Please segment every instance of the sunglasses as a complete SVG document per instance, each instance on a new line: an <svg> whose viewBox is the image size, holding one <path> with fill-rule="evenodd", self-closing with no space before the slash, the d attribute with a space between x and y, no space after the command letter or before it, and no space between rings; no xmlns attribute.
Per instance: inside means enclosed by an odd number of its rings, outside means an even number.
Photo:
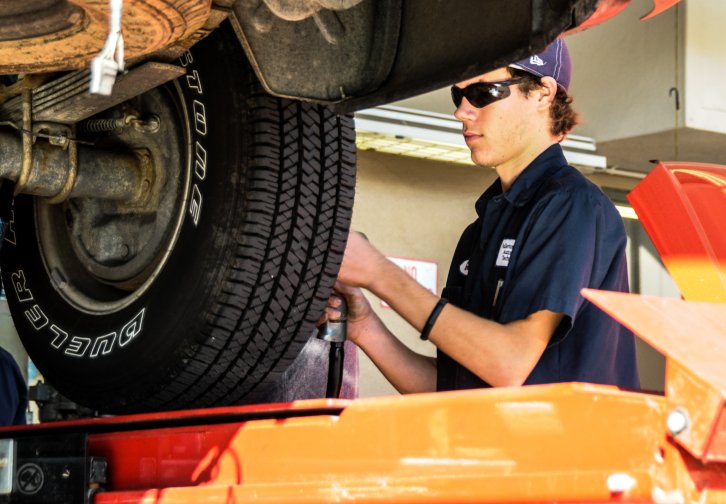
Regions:
<svg viewBox="0 0 726 504"><path fill-rule="evenodd" d="M511 93L509 85L517 83L524 79L520 77L496 82L479 82L471 84L461 89L455 85L451 87L451 96L454 103L457 108L461 105L462 99L465 97L470 104L477 108L482 108L490 104L508 97Z"/></svg>

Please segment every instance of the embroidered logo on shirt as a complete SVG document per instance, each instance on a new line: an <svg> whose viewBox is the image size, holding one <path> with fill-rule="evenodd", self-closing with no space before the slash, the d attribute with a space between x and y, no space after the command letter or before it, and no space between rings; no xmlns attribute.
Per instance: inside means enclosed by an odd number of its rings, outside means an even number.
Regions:
<svg viewBox="0 0 726 504"><path fill-rule="evenodd" d="M496 261L496 266L502 267L506 267L508 266L512 250L514 246L516 239L504 239L501 244Z"/></svg>
<svg viewBox="0 0 726 504"><path fill-rule="evenodd" d="M461 273L466 276L467 274L468 276L469 268L469 261L468 259L461 263L460 268L459 268Z"/></svg>

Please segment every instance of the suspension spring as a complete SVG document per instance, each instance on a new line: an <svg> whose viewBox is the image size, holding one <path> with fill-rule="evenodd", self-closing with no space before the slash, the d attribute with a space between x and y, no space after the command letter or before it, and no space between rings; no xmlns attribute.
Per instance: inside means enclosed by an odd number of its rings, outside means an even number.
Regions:
<svg viewBox="0 0 726 504"><path fill-rule="evenodd" d="M81 122L78 126L79 131L83 133L95 133L112 132L130 126L139 132L148 133L157 133L160 128L160 121L157 115L152 114L143 121L134 115L127 115L122 118L91 119Z"/></svg>
<svg viewBox="0 0 726 504"><path fill-rule="evenodd" d="M83 133L98 133L115 131L124 127L128 124L125 118L107 118L103 119L92 119L79 123L79 130Z"/></svg>

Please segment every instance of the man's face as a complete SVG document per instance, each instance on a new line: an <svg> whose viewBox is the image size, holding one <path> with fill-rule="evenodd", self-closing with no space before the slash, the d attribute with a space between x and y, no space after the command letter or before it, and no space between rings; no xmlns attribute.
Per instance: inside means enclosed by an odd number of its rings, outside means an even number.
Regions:
<svg viewBox="0 0 726 504"><path fill-rule="evenodd" d="M512 162L516 163L519 158L523 157L531 141L533 129L537 129L537 100L526 96L520 91L516 83L510 86L510 96L480 108L475 108L465 97L455 112L455 117L462 122L465 140L471 152L472 161L479 166L499 166ZM455 84L459 89L476 82L498 82L512 78L506 68L501 68Z"/></svg>

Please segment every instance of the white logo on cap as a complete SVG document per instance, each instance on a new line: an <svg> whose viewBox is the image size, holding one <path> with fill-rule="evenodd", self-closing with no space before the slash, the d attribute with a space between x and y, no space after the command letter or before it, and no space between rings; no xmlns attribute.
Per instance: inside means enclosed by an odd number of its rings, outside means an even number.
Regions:
<svg viewBox="0 0 726 504"><path fill-rule="evenodd" d="M531 65L543 66L547 64L537 55L533 55L535 56L531 56L529 61Z"/></svg>

